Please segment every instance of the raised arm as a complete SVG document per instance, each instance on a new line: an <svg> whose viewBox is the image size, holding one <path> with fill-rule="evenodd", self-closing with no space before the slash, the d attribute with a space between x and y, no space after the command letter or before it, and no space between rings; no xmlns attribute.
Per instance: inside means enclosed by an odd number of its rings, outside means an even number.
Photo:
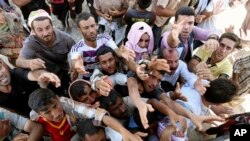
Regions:
<svg viewBox="0 0 250 141"><path fill-rule="evenodd" d="M60 80L56 74L48 72L48 71L42 69L38 70L30 71L28 74L28 79L31 81L36 81L41 85L39 86L43 87L48 85L48 83L51 83L55 85L55 87L59 87L60 85Z"/></svg>
<svg viewBox="0 0 250 141"><path fill-rule="evenodd" d="M19 55L19 56L16 61L16 65L19 67L24 68L28 68L32 70L40 69L44 69L46 68L45 63L42 59L38 58L34 59L27 59Z"/></svg>
<svg viewBox="0 0 250 141"><path fill-rule="evenodd" d="M140 117L142 121L141 121L143 125L143 126L145 129L149 127L148 123L147 116L146 116L148 111L154 111L154 110L151 105L146 103L142 100L141 101L141 97L139 91L138 81L133 77L129 77L128 80L127 84L129 93L129 95L131 98L133 102L139 111Z"/></svg>

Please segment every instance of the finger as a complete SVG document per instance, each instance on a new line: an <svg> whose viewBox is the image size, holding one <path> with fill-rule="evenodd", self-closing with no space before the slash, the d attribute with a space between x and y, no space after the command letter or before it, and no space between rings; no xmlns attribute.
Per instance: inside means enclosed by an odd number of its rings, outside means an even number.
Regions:
<svg viewBox="0 0 250 141"><path fill-rule="evenodd" d="M180 86L179 82L177 82L175 90L175 93L180 93Z"/></svg>
<svg viewBox="0 0 250 141"><path fill-rule="evenodd" d="M147 104L147 108L149 112L154 112L155 111L151 104Z"/></svg>
<svg viewBox="0 0 250 141"><path fill-rule="evenodd" d="M177 129L176 122L179 122L170 118L170 122L174 129L176 130Z"/></svg>
<svg viewBox="0 0 250 141"><path fill-rule="evenodd" d="M141 137L145 137L149 135L148 134L143 132L136 132L135 134Z"/></svg>

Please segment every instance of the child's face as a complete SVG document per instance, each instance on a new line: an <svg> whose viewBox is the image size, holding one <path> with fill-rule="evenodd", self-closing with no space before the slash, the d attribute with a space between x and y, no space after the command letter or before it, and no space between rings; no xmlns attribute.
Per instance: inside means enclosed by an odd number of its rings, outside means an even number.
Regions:
<svg viewBox="0 0 250 141"><path fill-rule="evenodd" d="M150 36L146 33L144 33L141 37L138 43L138 47L139 46L142 48L148 48L149 43L150 39Z"/></svg>
<svg viewBox="0 0 250 141"><path fill-rule="evenodd" d="M50 121L57 122L59 122L63 120L64 116L64 114L62 106L59 100L57 99L59 98L54 98L51 100L51 104L47 105L44 109L46 109L39 112L40 116L41 116L46 119Z"/></svg>

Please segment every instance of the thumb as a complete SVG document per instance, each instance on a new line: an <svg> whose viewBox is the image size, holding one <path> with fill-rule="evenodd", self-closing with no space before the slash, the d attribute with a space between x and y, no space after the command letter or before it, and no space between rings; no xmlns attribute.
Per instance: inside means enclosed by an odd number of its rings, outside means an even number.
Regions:
<svg viewBox="0 0 250 141"><path fill-rule="evenodd" d="M153 62L157 61L157 56L154 56L151 61Z"/></svg>
<svg viewBox="0 0 250 141"><path fill-rule="evenodd" d="M180 86L179 82L177 82L175 90L176 93L180 93Z"/></svg>
<svg viewBox="0 0 250 141"><path fill-rule="evenodd" d="M148 111L150 112L154 112L154 109L151 104L147 104Z"/></svg>
<svg viewBox="0 0 250 141"><path fill-rule="evenodd" d="M135 134L141 137L145 137L149 134L142 132L136 132Z"/></svg>

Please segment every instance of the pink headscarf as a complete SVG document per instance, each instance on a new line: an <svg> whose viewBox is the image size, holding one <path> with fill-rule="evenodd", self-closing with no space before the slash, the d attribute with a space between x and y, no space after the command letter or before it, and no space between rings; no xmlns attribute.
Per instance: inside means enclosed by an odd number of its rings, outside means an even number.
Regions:
<svg viewBox="0 0 250 141"><path fill-rule="evenodd" d="M127 36L128 41L126 42L125 46L135 51L135 52L141 54L139 53L147 52L151 55L153 50L154 44L154 42L152 30L150 26L144 22L137 22L133 24ZM147 33L150 37L150 39L149 44L147 49L145 48L140 48L142 47L138 46L138 43L141 37L144 33Z"/></svg>

